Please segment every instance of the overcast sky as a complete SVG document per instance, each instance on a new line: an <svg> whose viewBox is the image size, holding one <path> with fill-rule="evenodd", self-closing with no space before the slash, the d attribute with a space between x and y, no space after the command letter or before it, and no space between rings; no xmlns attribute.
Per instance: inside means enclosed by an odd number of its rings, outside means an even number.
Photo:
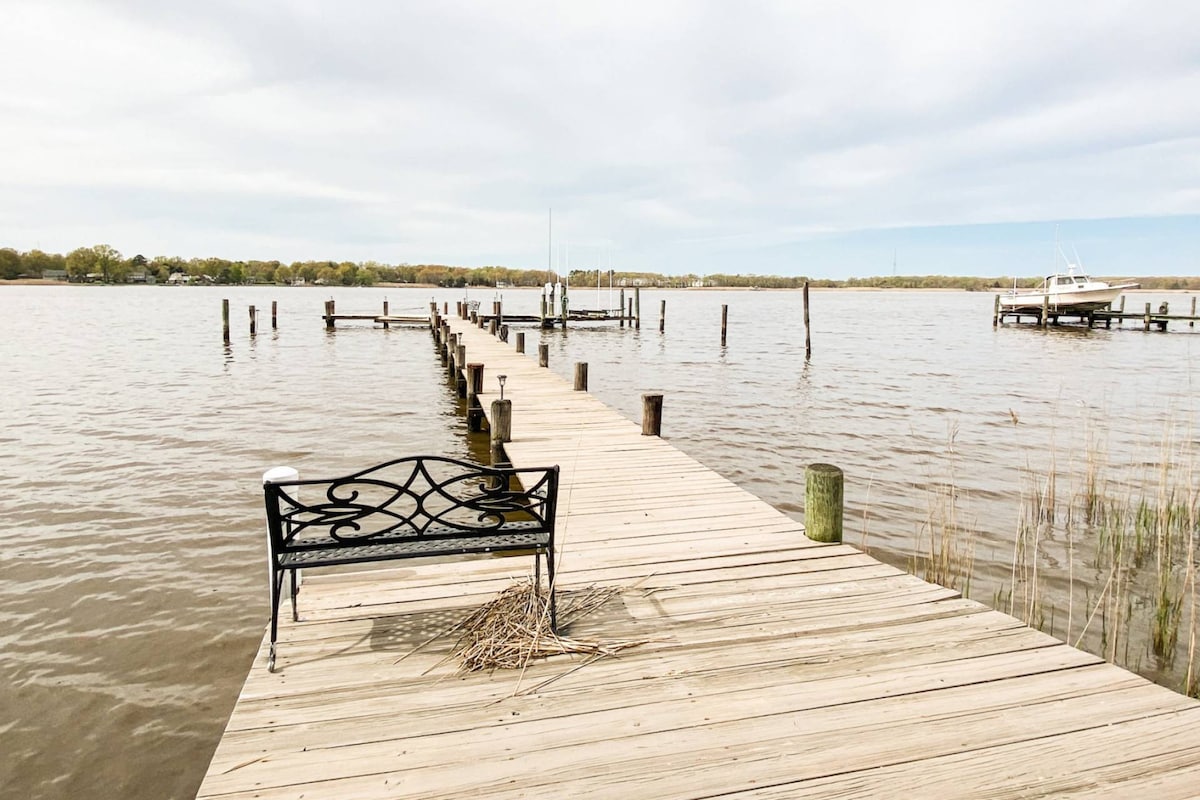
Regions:
<svg viewBox="0 0 1200 800"><path fill-rule="evenodd" d="M79 2L0 0L0 246L63 252L104 241L126 254L340 260L536 267L641 269L669 273L776 273L834 277L901 274L1035 275L1050 266L1057 226L1091 271L1101 274L1197 274L1200 270L1200 3L892 2L448 2L244 0ZM552 207L554 246L550 255L547 218Z"/></svg>

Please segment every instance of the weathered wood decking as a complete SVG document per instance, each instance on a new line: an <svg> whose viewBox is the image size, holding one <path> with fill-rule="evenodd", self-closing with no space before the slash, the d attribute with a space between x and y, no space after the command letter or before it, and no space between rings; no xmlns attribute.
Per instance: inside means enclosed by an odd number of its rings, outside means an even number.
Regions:
<svg viewBox="0 0 1200 800"><path fill-rule="evenodd" d="M301 595L302 622L283 626L277 674L268 674L260 651L199 793L200 798L582 798L1020 797L1039 796L1173 798L1200 795L1200 704L1060 643L1004 615L875 561L848 546L811 544L796 523L636 425L482 331L454 320L472 362L484 362L489 393L503 372L514 411L509 455L516 466L560 464L561 590L599 584L625 587L619 598L564 631L568 636L649 643L593 663L559 657L518 672L459 675L443 660L452 644L441 632L528 569L528 559L500 559L320 577L310 574Z"/></svg>

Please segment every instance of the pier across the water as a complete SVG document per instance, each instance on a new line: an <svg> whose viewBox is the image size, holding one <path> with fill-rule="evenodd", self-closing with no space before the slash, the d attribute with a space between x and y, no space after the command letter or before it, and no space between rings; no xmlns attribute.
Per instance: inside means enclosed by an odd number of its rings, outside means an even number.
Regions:
<svg viewBox="0 0 1200 800"><path fill-rule="evenodd" d="M199 793L202 798L573 798L751 798L896 797L955 798L1040 796L1194 798L1200 786L1200 704L1059 642L999 612L874 560L848 545L812 543L801 525L608 407L477 325L446 317L437 325L449 376L471 363L472 406L489 415L504 375L504 399L512 402L503 454L516 466L559 465L559 597L587 587L614 587L617 596L559 633L578 639L643 643L610 657L558 656L521 669L458 674L452 660L453 624L525 574L526 560L497 559L328 575L309 574L300 596L301 621L282 625L278 673L267 673L265 648L259 651ZM688 413L665 399L663 431ZM370 453L369 464L400 453Z"/></svg>
<svg viewBox="0 0 1200 800"><path fill-rule="evenodd" d="M1001 306L1001 295L996 295L994 303L993 327L1010 319L1019 323L1026 318L1042 327L1068 322L1086 324L1089 328L1101 324L1110 329L1114 320L1121 326L1126 320L1140 324L1143 331L1150 331L1152 327L1160 331L1166 331L1170 322L1187 322L1191 329L1198 320L1196 298L1191 297L1191 309L1189 314L1170 313L1169 302L1163 302L1153 309L1151 302L1146 302L1141 312L1125 311L1125 296L1121 296L1116 307L1086 310L1050 304L1046 296L1041 307L1005 308Z"/></svg>

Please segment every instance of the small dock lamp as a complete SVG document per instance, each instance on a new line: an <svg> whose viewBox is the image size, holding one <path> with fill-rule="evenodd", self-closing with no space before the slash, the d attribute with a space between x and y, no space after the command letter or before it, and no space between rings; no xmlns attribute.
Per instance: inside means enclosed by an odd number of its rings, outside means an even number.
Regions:
<svg viewBox="0 0 1200 800"><path fill-rule="evenodd" d="M497 378L500 388L500 400L504 400L504 388L507 376L503 374L499 374Z"/></svg>

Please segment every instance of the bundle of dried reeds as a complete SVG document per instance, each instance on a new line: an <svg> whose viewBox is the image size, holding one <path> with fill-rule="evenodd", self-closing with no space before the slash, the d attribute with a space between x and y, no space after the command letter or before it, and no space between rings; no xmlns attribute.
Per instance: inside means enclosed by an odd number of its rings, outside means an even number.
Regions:
<svg viewBox="0 0 1200 800"><path fill-rule="evenodd" d="M532 659L568 653L604 657L643 643L642 641L606 642L581 640L557 635L550 630L548 591L538 592L531 581L526 580L514 584L456 626L461 635L452 652L461 660L460 671L525 668ZM590 588L560 592L558 614L560 629L568 623L594 611L621 591L620 587Z"/></svg>

